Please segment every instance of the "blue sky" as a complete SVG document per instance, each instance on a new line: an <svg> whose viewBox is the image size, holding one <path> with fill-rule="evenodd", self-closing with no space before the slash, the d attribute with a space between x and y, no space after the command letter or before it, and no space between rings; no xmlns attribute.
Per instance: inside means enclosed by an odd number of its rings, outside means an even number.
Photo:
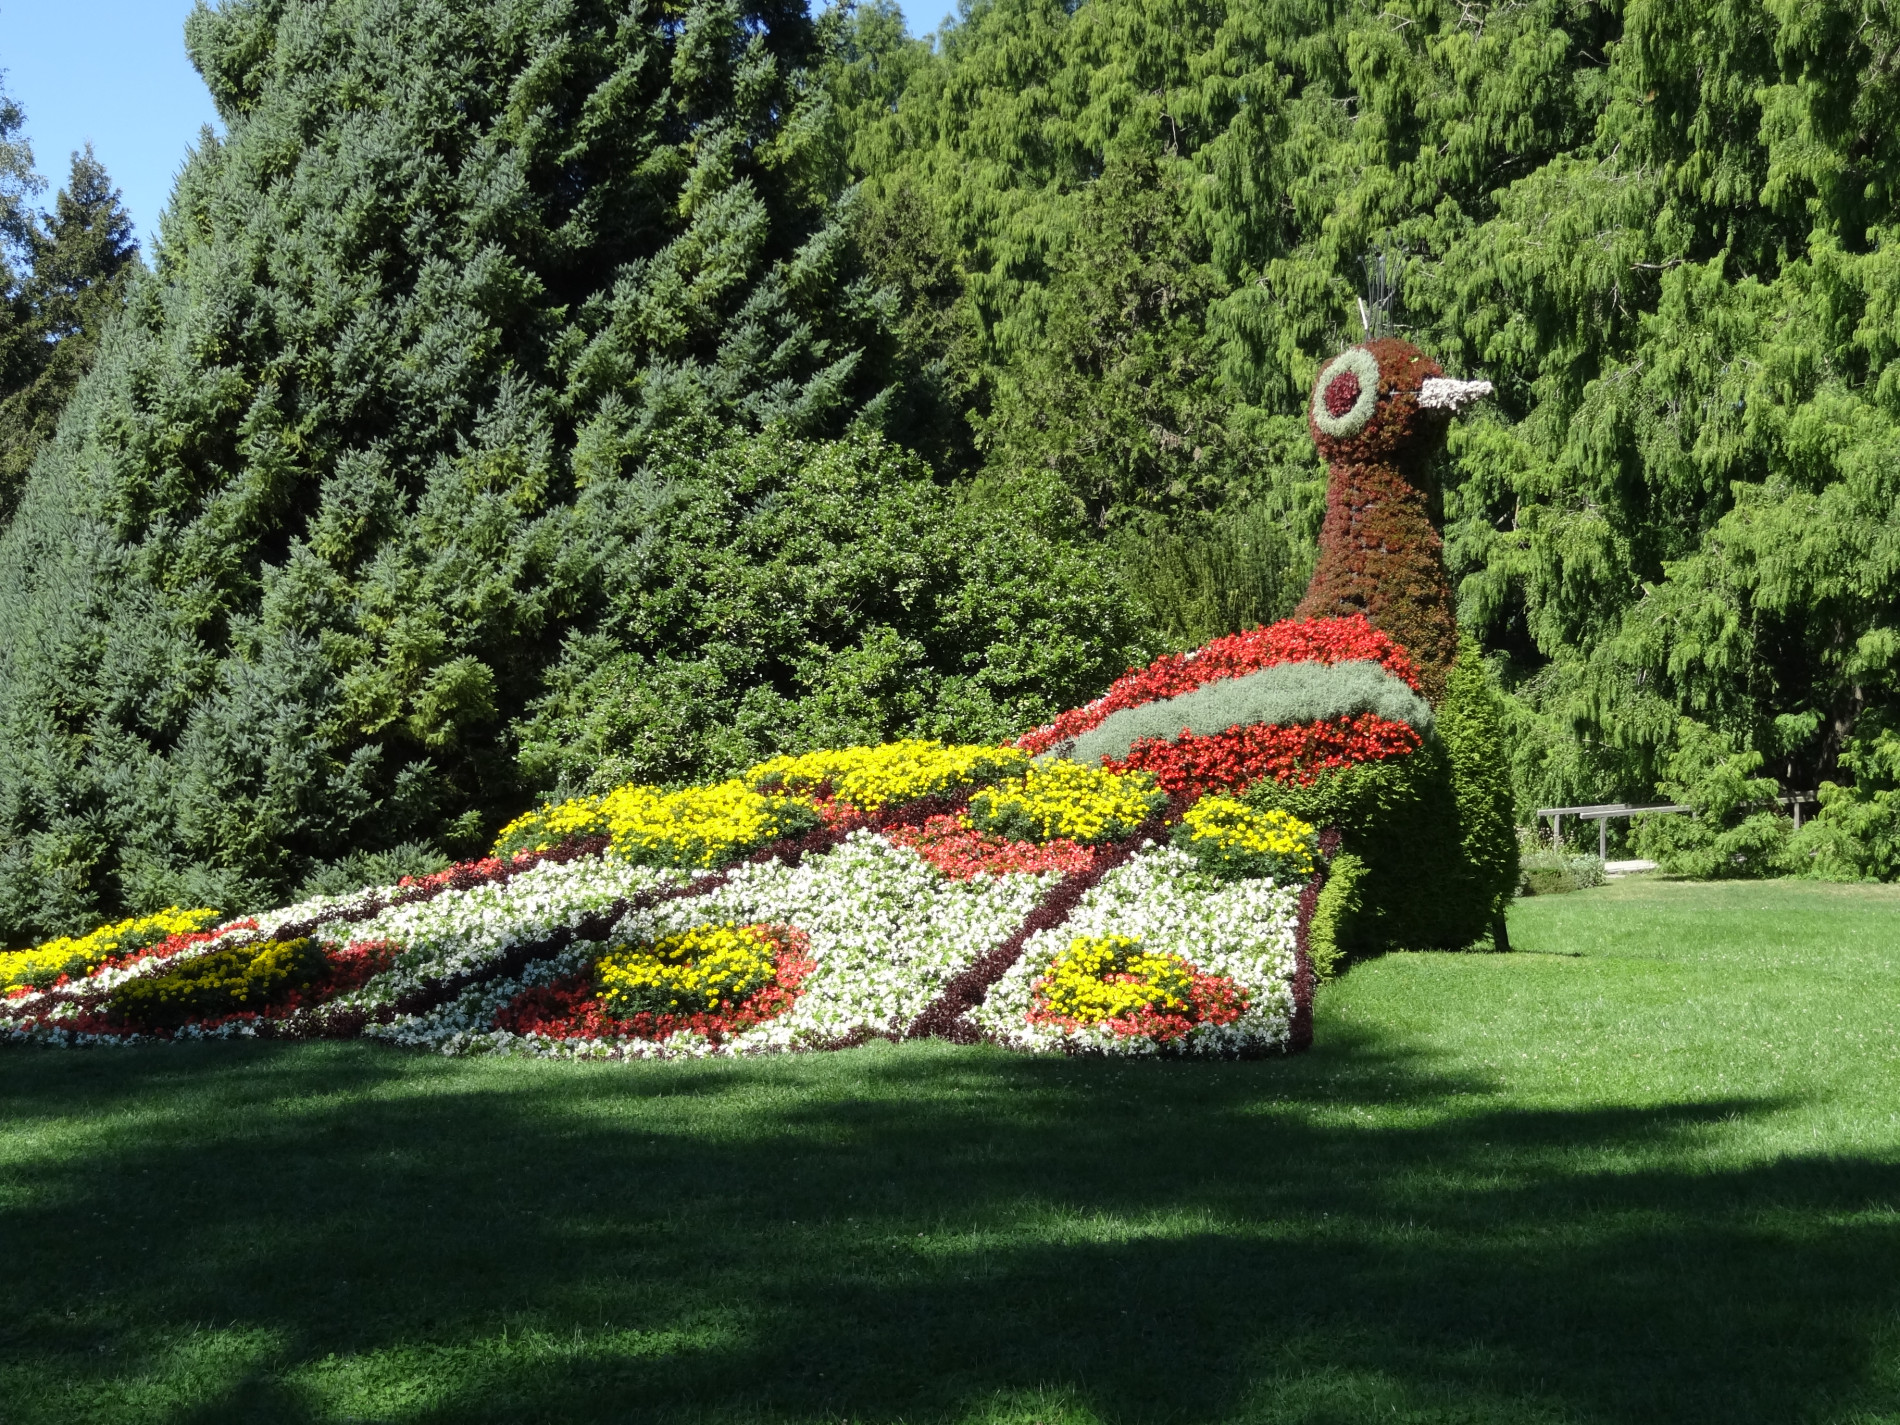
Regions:
<svg viewBox="0 0 1900 1425"><path fill-rule="evenodd" d="M183 51L182 28L192 0L0 0L0 62L7 90L24 107L37 165L50 182L46 203L69 171L70 154L89 140L122 193L147 249L175 177L202 125L216 121L211 98ZM955 0L910 0L904 8L910 30L934 29Z"/></svg>
<svg viewBox="0 0 1900 1425"><path fill-rule="evenodd" d="M183 51L182 27L192 0L0 0L0 63L8 92L24 107L37 166L50 183L43 204L67 176L71 153L89 140L120 190L144 241L153 233L176 174L203 126L216 120L211 98Z"/></svg>

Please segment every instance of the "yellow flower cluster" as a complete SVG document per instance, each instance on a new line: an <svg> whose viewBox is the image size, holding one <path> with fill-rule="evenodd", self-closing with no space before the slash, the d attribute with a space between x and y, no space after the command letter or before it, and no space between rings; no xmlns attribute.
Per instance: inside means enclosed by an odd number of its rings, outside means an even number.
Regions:
<svg viewBox="0 0 1900 1425"><path fill-rule="evenodd" d="M0 953L0 994L22 987L45 988L63 974L76 978L90 972L111 955L144 949L172 935L204 929L218 920L218 912L208 909L183 910L173 907L156 914L129 919L94 930L83 937L57 937L31 949Z"/></svg>
<svg viewBox="0 0 1900 1425"><path fill-rule="evenodd" d="M107 1007L133 1025L150 1028L174 1027L195 1020L245 1010L262 1009L290 989L307 987L321 977L329 964L317 944L306 937L287 941L236 945L193 959L164 974L133 979L117 987L108 998Z"/></svg>
<svg viewBox="0 0 1900 1425"><path fill-rule="evenodd" d="M1280 809L1257 811L1237 799L1222 795L1207 795L1186 812L1175 836L1176 844L1192 852L1207 869L1228 878L1273 877L1281 879L1302 879L1314 873L1319 851L1316 828Z"/></svg>
<svg viewBox="0 0 1900 1425"><path fill-rule="evenodd" d="M1029 755L1015 748L978 745L947 745L935 740L909 739L874 747L861 747L774 758L751 768L743 778L753 789L811 793L828 786L835 798L866 811L966 787L986 784L1023 771L1030 763Z"/></svg>
<svg viewBox="0 0 1900 1425"><path fill-rule="evenodd" d="M1191 968L1178 957L1143 951L1138 940L1121 936L1077 937L1052 965L1036 988L1040 1013L1088 1025L1150 1009L1162 1013L1180 1014L1190 1009Z"/></svg>
<svg viewBox="0 0 1900 1425"><path fill-rule="evenodd" d="M1063 838L1087 845L1127 838L1166 798L1145 770L1117 774L1086 764L1057 760L1032 764L1024 774L977 793L969 803L969 823L978 830L992 832L1016 841L1047 841Z"/></svg>
<svg viewBox="0 0 1900 1425"><path fill-rule="evenodd" d="M772 981L776 973L775 943L756 926L723 925L698 928L645 945L607 953L596 964L597 998L603 1010L622 1019L638 1013L692 1014L734 1004Z"/></svg>
<svg viewBox="0 0 1900 1425"><path fill-rule="evenodd" d="M637 785L624 786L599 798L580 798L528 813L503 829L494 849L497 855L549 849L575 837L608 835L615 853L637 864L702 868L722 866L769 842L810 829L819 820L810 803L797 798L761 795L736 779L715 785L673 792Z"/></svg>
<svg viewBox="0 0 1900 1425"><path fill-rule="evenodd" d="M518 853L550 850L568 841L594 836L611 836L611 830L601 809L602 797L581 797L530 810L503 827L493 848L493 855L504 856Z"/></svg>

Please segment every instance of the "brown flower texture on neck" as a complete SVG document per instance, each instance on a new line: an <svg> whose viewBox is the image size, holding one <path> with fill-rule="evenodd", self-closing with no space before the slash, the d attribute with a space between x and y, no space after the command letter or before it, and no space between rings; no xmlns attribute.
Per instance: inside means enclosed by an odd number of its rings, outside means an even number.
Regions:
<svg viewBox="0 0 1900 1425"><path fill-rule="evenodd" d="M1423 693L1436 705L1459 647L1454 598L1433 511L1432 461L1441 448L1450 417L1462 404L1491 390L1488 384L1447 381L1439 365L1407 342L1384 337L1346 351L1322 368L1309 403L1309 427L1329 470L1327 500L1316 569L1295 618L1336 617L1360 613L1406 648L1418 666Z"/></svg>

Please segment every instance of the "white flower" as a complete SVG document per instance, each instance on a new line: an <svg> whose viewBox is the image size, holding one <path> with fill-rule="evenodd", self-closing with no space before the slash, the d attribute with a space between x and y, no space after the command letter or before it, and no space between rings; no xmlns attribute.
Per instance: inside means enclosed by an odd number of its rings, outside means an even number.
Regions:
<svg viewBox="0 0 1900 1425"><path fill-rule="evenodd" d="M122 969L100 971L77 987L0 1002L0 1037L54 1043L139 1042L142 1036L80 1034L73 1029L85 1007L130 978L167 972L186 960L304 921L323 920L311 933L328 948L379 940L397 948L392 966L357 989L289 1015L278 1027L316 1029L334 1015L367 1014L366 1036L452 1053L515 1053L612 1059L818 1049L861 1034L901 1035L961 971L1013 936L1062 878L1058 872L947 878L917 854L875 833L862 831L794 868L776 861L738 867L722 878L699 872L707 890L624 912L611 929L599 926L604 912L658 888L686 886L693 873L635 867L608 856L542 863L507 880L440 892L351 923L336 918L389 900L393 887L320 898L220 927L206 943ZM1098 1029L1067 1031L1026 1022L1034 983L1076 935L1126 935L1241 985L1251 1002L1239 1021L1197 1028L1173 1048L1194 1053L1225 1053L1286 1043L1291 1015L1298 889L1261 881L1223 884L1206 875L1187 852L1150 845L1088 892L1064 926L1038 932L971 1017L986 1037L1021 1049L1153 1053L1155 1043ZM557 1039L498 1030L495 1020L523 991L585 972L609 945L650 941L700 925L784 924L805 932L815 967L783 1015L717 1043L689 1031L658 1041ZM468 986L425 1012L396 1015L403 1000L459 982ZM183 1038L251 1037L258 1024L245 1021L179 1030ZM541 956L505 977L496 975L510 954L527 949ZM594 939L549 945L590 925Z"/></svg>
<svg viewBox="0 0 1900 1425"><path fill-rule="evenodd" d="M614 1045L506 1034L492 1029L494 1015L520 990L549 981L539 966L480 1000L465 995L456 1007L379 1028L374 1032L406 1042L430 1042L448 1052L525 1052L627 1057L752 1053L820 1047L858 1033L902 1034L959 971L1009 937L1060 878L1057 872L948 879L917 855L875 833L858 831L827 856L808 858L796 869L777 862L737 868L725 885L705 896L678 899L626 915L614 931L615 942L648 941L698 926L737 923L782 923L805 931L817 969L805 980L795 1004L780 1017L716 1044L696 1034L680 1033L660 1042L624 1041Z"/></svg>
<svg viewBox="0 0 1900 1425"><path fill-rule="evenodd" d="M1121 1036L1103 1027L1071 1030L1028 1022L1034 986L1077 935L1137 937L1149 951L1180 956L1205 973L1229 977L1247 993L1250 1008L1231 1024L1199 1026L1169 1048L1174 1052L1224 1054L1285 1044L1292 1015L1299 888L1256 879L1224 883L1203 872L1192 855L1175 847L1150 845L1088 892L1064 925L1032 935L1020 960L1000 978L971 1018L985 1036L1012 1047L1034 1050L1069 1048L1128 1054L1157 1053L1161 1046L1144 1037Z"/></svg>

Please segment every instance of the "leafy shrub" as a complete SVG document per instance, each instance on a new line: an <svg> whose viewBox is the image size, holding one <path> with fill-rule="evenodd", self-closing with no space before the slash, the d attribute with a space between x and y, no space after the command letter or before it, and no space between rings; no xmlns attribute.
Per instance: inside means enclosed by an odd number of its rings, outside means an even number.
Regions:
<svg viewBox="0 0 1900 1425"><path fill-rule="evenodd" d="M1862 737L1842 753L1842 766L1855 777L1852 786L1823 781L1819 789L1820 811L1788 841L1782 863L1792 872L1837 881L1893 880L1900 876L1900 734L1881 724L1884 719L1869 717Z"/></svg>
<svg viewBox="0 0 1900 1425"><path fill-rule="evenodd" d="M1332 939L1337 954L1365 954L1388 948L1465 948L1486 934L1501 943L1503 910L1517 877L1517 850L1496 696L1474 646L1468 641L1447 680L1433 738L1416 753L1322 771L1311 782L1264 780L1243 793L1242 800L1259 810L1281 809L1318 828L1338 828L1344 849L1366 868L1355 892L1344 884L1331 895ZM1347 901L1356 893L1358 904L1348 920Z"/></svg>
<svg viewBox="0 0 1900 1425"><path fill-rule="evenodd" d="M1516 884L1517 851L1514 803L1502 702L1474 638L1463 635L1456 660L1446 674L1446 695L1438 710L1438 735L1446 749L1457 808L1456 832L1462 852L1463 872L1457 883L1468 902L1467 914L1476 917L1488 906L1493 938L1498 948L1507 948L1504 908Z"/></svg>
<svg viewBox="0 0 1900 1425"><path fill-rule="evenodd" d="M423 877L442 871L450 865L449 858L438 848L423 842L407 842L382 851L358 851L317 869L307 876L293 898L301 900L319 896L348 894L364 887L395 884L407 877Z"/></svg>
<svg viewBox="0 0 1900 1425"><path fill-rule="evenodd" d="M1604 861L1597 856L1572 854L1557 850L1545 850L1520 854L1518 892L1523 895L1558 894L1605 885Z"/></svg>
<svg viewBox="0 0 1900 1425"><path fill-rule="evenodd" d="M1891 881L1900 877L1900 790L1870 790L1827 783L1820 786L1821 812L1790 837L1782 855L1782 864L1792 872L1834 881Z"/></svg>
<svg viewBox="0 0 1900 1425"><path fill-rule="evenodd" d="M1367 863L1349 851L1340 850L1330 858L1327 878L1316 900L1308 931L1308 953L1317 978L1330 979L1355 953L1370 948L1357 939L1366 929L1363 917Z"/></svg>
<svg viewBox="0 0 1900 1425"><path fill-rule="evenodd" d="M1292 532L1284 501L1249 500L1209 514L1188 514L1176 520L1172 529L1129 531L1115 541L1130 593L1144 609L1146 619L1170 648L1197 648L1223 635L1276 622L1290 614L1304 590L1312 565L1312 543Z"/></svg>
<svg viewBox="0 0 1900 1425"><path fill-rule="evenodd" d="M107 999L107 1008L133 1027L151 1030L176 1028L188 1022L264 1008L288 992L315 984L329 970L329 963L315 940L301 938L232 946L190 959L165 973L134 978L116 987Z"/></svg>
<svg viewBox="0 0 1900 1425"><path fill-rule="evenodd" d="M1780 789L1775 779L1757 776L1763 760L1760 752L1735 751L1730 738L1685 718L1679 724L1677 748L1670 757L1658 788L1669 800L1692 808L1688 814L1662 814L1633 818L1632 845L1638 855L1655 860L1665 872L1700 879L1750 878L1775 874L1780 869L1792 827L1791 819L1780 814L1773 803Z"/></svg>
<svg viewBox="0 0 1900 1425"><path fill-rule="evenodd" d="M667 784L735 774L777 754L878 744L900 737L996 742L1095 692L1125 665L1134 628L1105 552L1073 541L1056 515L1018 501L992 504L939 487L921 462L862 430L822 445L774 436L718 448L669 451L629 487L582 491L579 506L601 549L586 555L596 617L570 637L547 675L547 689L515 727L523 773L536 785L602 791L630 782Z"/></svg>

